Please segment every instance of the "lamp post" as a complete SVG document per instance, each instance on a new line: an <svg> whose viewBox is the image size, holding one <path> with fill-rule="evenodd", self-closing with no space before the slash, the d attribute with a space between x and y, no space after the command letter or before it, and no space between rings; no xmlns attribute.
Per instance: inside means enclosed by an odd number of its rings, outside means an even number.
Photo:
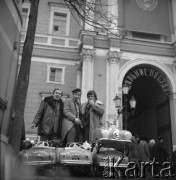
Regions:
<svg viewBox="0 0 176 180"><path fill-rule="evenodd" d="M127 121L128 105L128 97L129 87L126 85L124 85L122 90L123 92L123 106L121 109L121 98L117 96L117 93L114 99L115 106L117 109L118 116L119 118L120 114L124 114L123 121L124 119L123 124L123 129L127 129ZM130 100L130 106L132 110L133 112L136 106L136 101L134 97L132 95L132 98Z"/></svg>

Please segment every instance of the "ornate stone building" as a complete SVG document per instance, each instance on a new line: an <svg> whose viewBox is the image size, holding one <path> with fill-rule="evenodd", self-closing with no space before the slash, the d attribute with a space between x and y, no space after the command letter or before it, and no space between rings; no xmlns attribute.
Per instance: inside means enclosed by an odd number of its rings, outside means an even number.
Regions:
<svg viewBox="0 0 176 180"><path fill-rule="evenodd" d="M157 136L162 135L166 142L167 147L171 149L172 144L176 144L176 135L175 131L176 127L176 83L175 52L176 30L176 0L150 0L146 1L140 0L117 0L101 1L107 5L107 10L117 17L117 29L110 33L98 30L96 27L86 24L78 17L74 11L70 12L67 7L62 1L54 0L42 0L40 3L34 51L32 59L30 82L25 112L26 132L31 133L35 133L30 130L29 126L39 106L42 97L51 92L54 87L60 87L64 90L65 96L71 95L71 90L76 87L82 88L82 102L86 101L86 92L93 88L98 94L98 98L105 104L106 112L104 116L107 122L117 118L117 112L113 100L116 94L122 99L121 108L122 106L122 113L118 115L118 126L129 130L134 134L145 135L150 139L157 139ZM136 107L133 111L130 107L129 102L132 96L136 99ZM128 95L123 94L122 90L124 85L128 85L130 89ZM27 1L24 5L24 12L30 9ZM77 17L77 21L74 19L73 15ZM93 18L96 14L91 14ZM77 22L82 26L80 27Z"/></svg>

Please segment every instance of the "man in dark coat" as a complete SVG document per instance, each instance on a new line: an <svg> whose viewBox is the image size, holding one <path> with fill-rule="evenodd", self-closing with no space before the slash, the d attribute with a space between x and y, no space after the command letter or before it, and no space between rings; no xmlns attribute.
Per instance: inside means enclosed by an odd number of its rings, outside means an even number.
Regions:
<svg viewBox="0 0 176 180"><path fill-rule="evenodd" d="M169 154L167 150L165 149L164 144L163 137L159 136L158 139L158 141L155 146L154 152L154 156L156 160L156 162L160 162L162 166L163 162L165 162L169 156Z"/></svg>
<svg viewBox="0 0 176 180"><path fill-rule="evenodd" d="M143 136L142 135L141 140L139 144L139 158L140 162L149 162L150 158L150 155L148 146L147 141L147 137Z"/></svg>
<svg viewBox="0 0 176 180"><path fill-rule="evenodd" d="M38 135L40 135L40 140L42 141L51 140L54 138L62 139L61 138L61 132L63 116L63 102L61 98L63 94L61 90L57 88L58 89L54 89L53 94L52 96L45 97L42 101L39 108L37 113L32 123L31 128L38 126Z"/></svg>
<svg viewBox="0 0 176 180"><path fill-rule="evenodd" d="M128 155L129 159L129 162L133 162L136 163L137 169L141 168L140 167L139 160L139 146L137 141L135 137L133 136L132 135L131 142L129 145L129 151Z"/></svg>
<svg viewBox="0 0 176 180"><path fill-rule="evenodd" d="M78 142L82 141L81 138L81 130L83 127L81 119L82 119L81 103L80 102L81 94L81 89L77 88L72 91L73 95L73 98L71 99L66 99L64 103L64 108L63 110L64 116L62 128L62 139L66 142L64 143L74 142Z"/></svg>

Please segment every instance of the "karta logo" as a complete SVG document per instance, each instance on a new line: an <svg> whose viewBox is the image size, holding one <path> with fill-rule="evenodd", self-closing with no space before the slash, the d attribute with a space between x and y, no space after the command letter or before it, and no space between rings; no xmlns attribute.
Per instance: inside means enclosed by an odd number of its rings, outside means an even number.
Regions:
<svg viewBox="0 0 176 180"><path fill-rule="evenodd" d="M123 160L124 160L124 157L119 157L116 161L115 158L108 157L104 159L105 164L103 174L103 176L107 178L112 177L118 178L120 177L133 178L135 177L140 178L144 178L147 176L151 176L155 178L164 177L162 178L175 177L175 174L173 168L173 164L170 162L165 162L162 164L158 162L157 163L155 159L154 158L152 162L140 162L140 164L138 163L133 162L129 162L125 164Z"/></svg>

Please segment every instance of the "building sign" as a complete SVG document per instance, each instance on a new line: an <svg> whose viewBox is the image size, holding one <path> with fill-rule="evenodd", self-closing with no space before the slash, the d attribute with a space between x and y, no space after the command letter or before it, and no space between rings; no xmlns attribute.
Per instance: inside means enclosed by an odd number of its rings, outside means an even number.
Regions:
<svg viewBox="0 0 176 180"><path fill-rule="evenodd" d="M146 10L150 11L156 8L158 1L159 0L136 0L137 3L139 7L140 7L144 10Z"/></svg>
<svg viewBox="0 0 176 180"><path fill-rule="evenodd" d="M140 77L150 77L154 79L160 86L163 92L167 92L169 90L169 86L165 77L162 76L160 72L152 68L149 68L144 67L136 69L131 72L127 74L124 80L124 84L128 85L130 88L132 85L133 81Z"/></svg>

